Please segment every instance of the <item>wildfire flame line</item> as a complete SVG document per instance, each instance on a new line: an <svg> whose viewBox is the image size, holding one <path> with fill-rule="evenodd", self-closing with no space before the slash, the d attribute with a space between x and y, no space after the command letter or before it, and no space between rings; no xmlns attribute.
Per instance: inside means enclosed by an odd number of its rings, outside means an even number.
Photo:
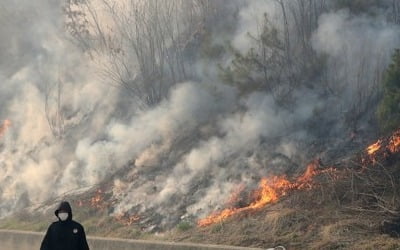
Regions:
<svg viewBox="0 0 400 250"><path fill-rule="evenodd" d="M274 176L270 178L263 178L260 182L259 187L253 193L255 200L245 207L235 208L227 208L216 212L203 219L198 220L197 225L203 227L223 221L230 217L239 213L253 211L262 208L268 204L275 202L281 197L285 196L290 190L296 190L311 189L314 185L313 181L314 177L323 173L333 173L334 177L338 178L337 169L330 167L332 168L320 169L320 162L317 160L307 166L305 173L298 177L292 183L284 176ZM400 153L400 129L387 139L381 139L367 147L365 150L368 156L369 157L362 159L363 164L375 163L379 154L383 156L383 158L391 154ZM237 197L239 195L235 193L233 197Z"/></svg>
<svg viewBox="0 0 400 250"><path fill-rule="evenodd" d="M260 182L258 189L254 191L252 196L256 199L246 207L236 208L226 208L221 211L214 213L203 219L198 220L197 225L202 227L217 223L226 220L227 218L239 213L254 211L264 207L268 204L275 202L281 197L285 196L290 190L296 190L309 189L313 187L313 177L325 172L336 172L335 168L320 169L319 161L314 161L313 163L309 164L304 174L300 176L293 182L289 181L286 176L274 176L270 178L263 178Z"/></svg>
<svg viewBox="0 0 400 250"><path fill-rule="evenodd" d="M400 129L396 131L390 136L391 137L381 139L367 147L366 150L367 156L362 159L362 162L364 166L365 166L372 163L373 164L377 163L379 160L383 160L389 157L389 156L400 152Z"/></svg>
<svg viewBox="0 0 400 250"><path fill-rule="evenodd" d="M308 165L304 173L291 181L285 176L273 176L269 178L262 178L257 189L251 193L252 202L248 202L245 207L232 207L239 199L245 189L244 185L238 186L233 192L226 204L231 207L213 213L207 217L197 221L198 226L203 227L223 221L232 216L240 213L256 211L268 205L277 201L282 197L288 194L290 191L311 189L316 186L314 179L315 176L325 173L336 179L342 177L343 171L339 172L336 168L331 167L327 168L321 168L321 164L320 160L316 160ZM396 153L400 153L400 128L390 137L381 139L367 147L364 152L361 160L364 165L373 164L377 163L377 159L384 159L389 156ZM91 198L85 201L81 200L77 203L79 207L86 204L91 207L97 209L102 209L106 208L112 204L104 197L105 193L102 189L98 189ZM141 220L139 215L133 215L125 212L114 216L117 221L123 225L128 226ZM11 124L7 119L0 128L0 137Z"/></svg>
<svg viewBox="0 0 400 250"><path fill-rule="evenodd" d="M127 226L129 226L136 222L140 220L140 216L136 215L130 215L126 213L123 213L116 215L115 218L120 224Z"/></svg>
<svg viewBox="0 0 400 250"><path fill-rule="evenodd" d="M98 210L102 210L107 209L113 205L113 201L107 200L106 193L103 189L99 188L94 192L92 196L85 199L83 199L76 201L77 206L82 207L88 207L92 209ZM113 215L114 219L119 223L125 226L129 226L137 222L141 219L139 215L134 214L132 215L126 212L115 215Z"/></svg>

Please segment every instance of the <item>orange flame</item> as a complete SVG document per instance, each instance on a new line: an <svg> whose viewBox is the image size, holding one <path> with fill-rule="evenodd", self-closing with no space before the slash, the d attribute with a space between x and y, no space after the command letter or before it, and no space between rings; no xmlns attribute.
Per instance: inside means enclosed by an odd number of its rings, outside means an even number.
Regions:
<svg viewBox="0 0 400 250"><path fill-rule="evenodd" d="M367 147L367 149L366 149L368 154L371 155L373 154L381 148L382 141L380 140L377 141L377 142Z"/></svg>
<svg viewBox="0 0 400 250"><path fill-rule="evenodd" d="M89 208L101 210L110 207L111 203L108 199L110 197L107 197L105 191L104 191L100 188L98 188L95 192L91 194L91 196L83 198L74 202L79 207L89 207Z"/></svg>
<svg viewBox="0 0 400 250"><path fill-rule="evenodd" d="M100 209L104 208L105 204L104 203L103 191L100 189L99 188L96 192L95 196L94 196L90 199L90 203L93 208L97 208Z"/></svg>
<svg viewBox="0 0 400 250"><path fill-rule="evenodd" d="M11 121L7 119L5 120L4 121L0 128L0 137L2 137L7 130L11 125Z"/></svg>
<svg viewBox="0 0 400 250"><path fill-rule="evenodd" d="M364 170L367 165L377 163L377 162L388 158L392 154L399 153L400 151L400 129L396 131L389 137L383 138L379 140L375 143L371 145L366 148L367 156L362 158L363 168Z"/></svg>
<svg viewBox="0 0 400 250"><path fill-rule="evenodd" d="M117 215L116 214L115 218L118 222L122 224L122 225L129 226L136 222L140 220L140 217L137 215L129 215L126 213L122 213Z"/></svg>
<svg viewBox="0 0 400 250"><path fill-rule="evenodd" d="M296 181L291 182L284 176L275 176L268 179L264 178L260 181L259 188L253 192L253 200L255 200L245 207L235 208L228 208L214 213L203 219L197 221L198 226L206 226L223 221L229 217L244 211L251 211L259 209L270 203L276 202L280 197L285 196L290 190L299 190L310 189L315 186L314 177L323 173L329 173L333 179L339 180L340 176L335 168L320 169L321 164L320 160L316 160L308 165L304 173L295 180ZM369 156L361 159L364 167L366 164L375 163L379 157L384 159L394 153L400 153L400 128L388 138L381 139L367 147L365 151ZM239 197L240 193L234 193L233 197Z"/></svg>
<svg viewBox="0 0 400 250"><path fill-rule="evenodd" d="M400 152L400 130L398 131L396 131L391 137L389 142L388 149L389 149L391 153L395 153Z"/></svg>
<svg viewBox="0 0 400 250"><path fill-rule="evenodd" d="M206 226L213 224L218 223L236 214L247 211L254 211L264 207L265 205L276 202L280 197L284 196L291 190L298 189L296 190L311 188L312 186L313 177L324 172L331 171L335 170L333 168L325 169L326 170L319 169L319 160L309 164L303 175L299 176L293 183L288 180L285 176L275 176L271 178L263 178L260 182L258 189L253 192L253 197L256 199L246 207L238 208L228 208L218 212L214 213L203 219L198 220L197 224L201 227Z"/></svg>

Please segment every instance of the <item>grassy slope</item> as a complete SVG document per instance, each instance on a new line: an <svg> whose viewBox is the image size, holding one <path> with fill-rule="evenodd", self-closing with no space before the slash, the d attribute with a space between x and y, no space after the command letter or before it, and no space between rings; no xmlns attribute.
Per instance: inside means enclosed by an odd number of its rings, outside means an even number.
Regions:
<svg viewBox="0 0 400 250"><path fill-rule="evenodd" d="M127 226L120 223L114 218L109 216L105 209L96 209L88 207L75 208L75 219L84 225L88 234L93 235L113 237L152 239L246 246L269 247L273 245L283 245L290 249L400 249L400 240L381 234L381 222L385 219L391 219L393 210L397 212L400 196L396 190L400 190L400 163L399 159L383 165L377 164L363 170L349 170L343 173L342 178L336 179L329 175L319 176L317 180L319 184L315 189L303 191L293 191L276 203L268 206L259 211L235 216L221 223L202 228L195 227L192 222L181 223L174 229L161 235L153 235L142 231L139 224L134 224ZM45 214L33 216L22 212L0 221L0 228L44 231L54 217L51 210Z"/></svg>
<svg viewBox="0 0 400 250"><path fill-rule="evenodd" d="M327 176L320 178L320 186L312 190L304 191L295 191L274 204L266 207L261 211L251 214L237 216L222 223L203 228L194 227L185 231L177 230L169 236L173 239L178 241L207 242L247 246L268 247L272 245L283 245L290 249L400 249L400 240L381 233L382 221L392 219L394 214L387 212L398 208L399 197L398 193L400 181L400 162L385 166L374 166L361 172L357 171L349 171L337 181Z"/></svg>

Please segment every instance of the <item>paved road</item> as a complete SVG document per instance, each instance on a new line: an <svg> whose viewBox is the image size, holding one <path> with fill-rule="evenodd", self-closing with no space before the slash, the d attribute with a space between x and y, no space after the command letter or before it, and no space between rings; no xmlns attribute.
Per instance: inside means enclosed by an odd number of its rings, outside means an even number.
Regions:
<svg viewBox="0 0 400 250"><path fill-rule="evenodd" d="M197 244L181 243L160 242L154 241L132 240L110 238L90 237L89 235L88 240L89 244L92 250L262 250L259 248L250 248L226 246L208 245ZM40 243L43 237L43 233L9 230L0 230L0 250L38 250L40 246Z"/></svg>

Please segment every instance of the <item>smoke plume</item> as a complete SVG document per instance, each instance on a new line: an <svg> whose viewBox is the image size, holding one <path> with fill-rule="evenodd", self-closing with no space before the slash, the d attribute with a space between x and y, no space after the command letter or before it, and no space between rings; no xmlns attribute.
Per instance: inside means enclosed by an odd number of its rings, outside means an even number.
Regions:
<svg viewBox="0 0 400 250"><path fill-rule="evenodd" d="M25 1L4 0L0 5L0 81L0 122L11 120L9 127L0 133L0 216L4 216L18 209L61 197L67 192L86 189L105 180L113 183L112 193L118 202L113 210L115 214L132 210L144 213L150 209L160 216L162 225L170 225L178 222L182 216L202 216L221 207L233 189L239 185L255 186L261 177L277 172L284 173L294 172L313 155L322 155L329 147L325 142L334 140L336 146L349 141L348 135L351 130L366 131L372 126L367 122L372 119L377 99L380 81L394 48L400 45L400 26L386 19L387 7L376 8L373 16L366 13L356 14L347 9L336 9L333 0L320 10L314 26L310 24L311 33L300 38L295 22L298 9L293 1L282 1L287 11L288 24L286 28L278 1L248 1L239 4L235 1L222 2L236 7L237 17L230 46L244 55L257 45L255 38L262 33L264 12L283 40L285 30L289 31L290 51L299 52L300 40L304 39L311 54L325 67L290 92L293 103L290 109L276 102L276 97L264 89L256 89L244 95L233 85L222 83L216 70L203 77L198 71L220 64L226 65L233 61L232 55L215 58L213 62L185 55L192 64L186 68L194 73L192 78L167 84L159 101L140 109L124 88L104 76L104 70L100 66L114 58L112 53L89 53L87 48L79 47L65 30L65 17L60 3L51 0ZM191 41L205 35L201 25L194 25L189 32ZM101 25L111 25L108 35L115 35L111 31L115 21L99 14ZM140 74L133 56L129 53L124 60L129 61L136 76ZM213 33L210 44L216 44L228 40ZM228 25L216 15L211 19L223 26ZM347 119L358 114L358 123L349 123ZM97 51L105 49L94 42ZM309 145L323 145L316 150ZM114 176L119 171L125 171L122 176ZM133 78L128 81L140 81L141 77ZM304 55L298 61L308 60ZM181 54L190 53L182 49Z"/></svg>

